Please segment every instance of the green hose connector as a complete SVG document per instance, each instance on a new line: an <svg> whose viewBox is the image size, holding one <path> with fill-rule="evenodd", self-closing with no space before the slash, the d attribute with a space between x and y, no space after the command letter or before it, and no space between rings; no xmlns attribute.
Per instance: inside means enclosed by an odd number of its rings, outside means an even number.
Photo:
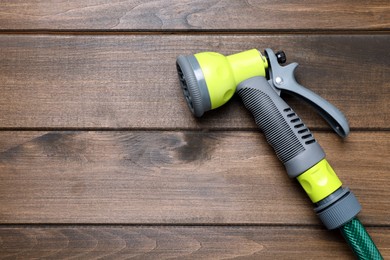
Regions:
<svg viewBox="0 0 390 260"><path fill-rule="evenodd" d="M353 218L352 220L348 222L344 225L340 227L341 232L343 236L352 249L358 259L367 260L383 260L383 258L373 241L362 224L357 218Z"/></svg>

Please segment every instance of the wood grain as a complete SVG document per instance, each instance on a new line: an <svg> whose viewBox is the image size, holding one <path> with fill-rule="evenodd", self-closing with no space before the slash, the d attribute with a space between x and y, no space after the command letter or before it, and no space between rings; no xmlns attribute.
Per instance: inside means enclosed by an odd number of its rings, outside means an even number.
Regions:
<svg viewBox="0 0 390 260"><path fill-rule="evenodd" d="M390 35L186 35L125 35L121 36L73 35L33 35L1 35L0 40L0 92L0 128L54 128L145 129L206 129L210 128L223 129L256 129L251 115L245 110L239 100L235 99L222 108L208 113L200 120L196 120L190 113L186 105L180 89L175 66L175 60L178 55L195 53L201 51L211 50L229 54L256 47L262 49L266 47L285 50L289 61L301 63L296 76L299 82L321 95L342 110L349 120L352 128L375 129L389 129L390 71L388 55L388 47L390 43ZM292 98L286 99L310 127L329 129L321 118L311 109Z"/></svg>
<svg viewBox="0 0 390 260"><path fill-rule="evenodd" d="M259 30L342 30L350 29L377 30L383 29L388 30L390 26L389 6L387 1L383 0L368 1L355 1L351 0L343 1L304 1L232 1L202 0L192 1L186 0L141 1L137 0L119 1L104 1L100 0L88 1L39 1L19 1L3 1L0 7L0 29L5 30L140 30Z"/></svg>
<svg viewBox="0 0 390 260"><path fill-rule="evenodd" d="M284 97L312 130L327 153L327 157L344 184L353 190L364 208L359 216L385 258L390 258L390 163L390 120L389 115L390 83L390 6L386 0L362 1L304 1L174 0L144 1L136 0L42 1L5 0L0 3L0 259L129 259L222 259L233 258L258 259L353 259L352 253L339 233L325 230L313 212L312 205L297 182L290 179L237 97L224 107L208 113L198 120L191 115L183 99L175 69L175 60L178 55L210 50L230 54L252 48L285 50L289 62L298 62L297 80L341 109L349 120L353 133L345 140L339 139L312 109L291 97Z"/></svg>
<svg viewBox="0 0 390 260"><path fill-rule="evenodd" d="M23 142L10 148L6 140L11 133L0 132L0 146L5 141L7 149L0 149L0 223L128 223L137 224L150 223L191 224L232 224L236 223L255 224L286 224L295 225L320 224L312 211L312 205L296 182L288 178L283 168L261 134L254 132L166 132L162 131L150 132L56 132L38 133L37 132L10 132ZM389 225L390 204L388 199L390 195L389 132L375 132L369 133L353 133L345 142L341 140L333 133L316 133L317 138L328 154L328 158L342 181L354 191L363 207L361 218L368 225Z"/></svg>
<svg viewBox="0 0 390 260"><path fill-rule="evenodd" d="M5 259L12 258L24 259L45 258L56 259L71 258L94 259L101 257L113 259L145 258L152 259L169 259L173 258L188 259L224 259L229 258L262 259L283 259L288 255L290 259L328 259L332 258L343 259L353 259L352 253L339 233L316 228L300 227L203 227L199 226L189 227L139 227L135 226L113 227L37 227L32 228L12 227L0 227L0 257ZM390 256L390 228L367 228L385 259Z"/></svg>

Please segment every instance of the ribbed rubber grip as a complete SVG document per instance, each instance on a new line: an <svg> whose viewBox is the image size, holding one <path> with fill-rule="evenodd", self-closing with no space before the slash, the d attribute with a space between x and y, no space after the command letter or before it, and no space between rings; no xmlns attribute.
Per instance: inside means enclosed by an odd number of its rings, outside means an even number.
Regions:
<svg viewBox="0 0 390 260"><path fill-rule="evenodd" d="M267 142L272 146L275 151L277 156L284 164L290 177L296 177L317 163L325 157L323 150L318 144L309 130L288 104L283 101L264 77L254 77L242 82L237 88L237 93L241 98L245 106L253 115L256 123L265 135Z"/></svg>
<svg viewBox="0 0 390 260"><path fill-rule="evenodd" d="M268 142L274 149L279 159L284 163L298 155L300 153L304 151L304 147L299 141L298 137L293 132L272 100L267 94L260 90L249 88L243 88L238 93L241 97L247 109L249 109L253 115L256 123L264 133ZM301 124L304 131L309 135L310 141L314 141L309 131ZM291 109L286 109L290 112L293 116ZM297 121L300 122L300 121L297 117ZM296 117L295 112L294 115Z"/></svg>

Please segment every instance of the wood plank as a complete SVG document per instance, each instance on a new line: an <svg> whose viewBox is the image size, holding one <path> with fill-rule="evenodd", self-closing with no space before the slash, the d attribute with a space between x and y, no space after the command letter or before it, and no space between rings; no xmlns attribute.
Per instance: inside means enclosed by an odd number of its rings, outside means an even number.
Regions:
<svg viewBox="0 0 390 260"><path fill-rule="evenodd" d="M38 137L37 132L10 132L18 139L23 140L20 144L2 151L0 155L0 223L183 223L214 224L219 223L232 224L236 223L253 224L320 224L313 212L311 203L295 181L288 178L283 168L261 134L254 132L223 131L209 132L117 132L113 131L95 132L43 132ZM328 155L328 159L342 181L354 191L363 207L360 217L365 223L372 225L390 225L388 214L390 210L390 166L388 160L390 156L390 132L358 132L343 141L332 133L314 133ZM0 132L0 146L11 135L6 132Z"/></svg>
<svg viewBox="0 0 390 260"><path fill-rule="evenodd" d="M344 112L349 120L352 128L375 129L382 128L389 129L390 69L388 55L388 47L390 43L390 35L172 35L124 35L120 36L86 35L3 35L0 39L0 92L0 124L2 128L100 128L115 128L196 129L218 128L229 129L256 128L252 118L237 98L221 109L208 113L200 121L193 118L186 105L180 89L175 66L175 58L180 54L189 54L207 50L211 50L229 54L256 47L261 48L285 49L290 62L295 61L301 64L297 71L297 78L299 82L326 98ZM310 127L329 129L321 118L305 105L291 98L286 98Z"/></svg>
<svg viewBox="0 0 390 260"><path fill-rule="evenodd" d="M145 258L158 259L178 258L183 259L221 259L241 257L252 259L283 259L287 256L292 259L328 259L332 258L343 259L353 259L353 254L339 233L316 228L300 227L234 227L171 227L140 227L136 226L114 227L37 227L28 228L14 227L0 227L0 257L6 259L10 258L31 259L46 257L52 259L74 258L91 259L102 257L113 259ZM367 228L369 232L385 259L390 257L390 228Z"/></svg>
<svg viewBox="0 0 390 260"><path fill-rule="evenodd" d="M386 0L378 0L366 2L349 0L345 1L302 1L233 1L201 0L193 1L183 0L141 1L136 0L122 1L104 1L100 0L90 1L56 1L56 3L41 0L28 2L20 1L4 1L0 7L0 29L7 30L135 30L289 30L316 30L355 29L374 30L383 29L388 30L390 26L389 6Z"/></svg>

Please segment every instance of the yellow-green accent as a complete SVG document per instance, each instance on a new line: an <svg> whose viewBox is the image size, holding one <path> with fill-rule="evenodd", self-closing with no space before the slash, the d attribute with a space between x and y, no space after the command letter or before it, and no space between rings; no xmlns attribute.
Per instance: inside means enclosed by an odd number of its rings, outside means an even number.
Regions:
<svg viewBox="0 0 390 260"><path fill-rule="evenodd" d="M332 168L329 164L326 159L321 160L321 161L305 172L297 177L298 180L312 201L314 203L315 203L325 198L341 187L342 184Z"/></svg>
<svg viewBox="0 0 390 260"><path fill-rule="evenodd" d="M214 109L224 104L232 97L235 92L237 85L244 80L256 76L265 76L268 65L266 58L262 56L258 50L254 49L227 56L213 52L205 52L194 54L202 70L208 89L211 102L211 108Z"/></svg>

